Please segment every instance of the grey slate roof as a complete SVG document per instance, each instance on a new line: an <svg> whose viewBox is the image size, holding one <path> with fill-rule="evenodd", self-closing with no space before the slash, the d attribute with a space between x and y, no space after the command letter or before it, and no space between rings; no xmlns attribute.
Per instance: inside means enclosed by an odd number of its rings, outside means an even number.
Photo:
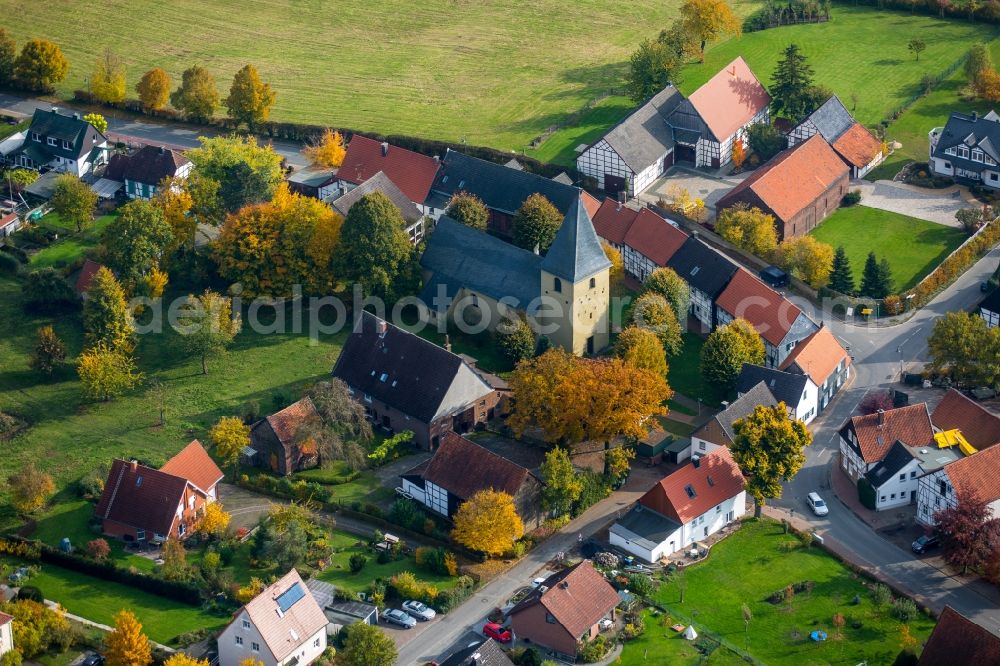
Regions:
<svg viewBox="0 0 1000 666"><path fill-rule="evenodd" d="M994 110L982 117L975 113L970 115L954 112L950 116L933 151L933 156L950 161L956 166L974 171L980 171L988 166L983 163L952 155L945 154L946 149L963 144L970 149L977 146L994 160L1000 164L1000 118Z"/></svg>
<svg viewBox="0 0 1000 666"><path fill-rule="evenodd" d="M765 384L776 400L783 402L792 409L797 408L809 379L807 375L785 372L771 368L744 363L741 372L737 378L735 388L738 393L747 393L755 386L761 382Z"/></svg>
<svg viewBox="0 0 1000 666"><path fill-rule="evenodd" d="M674 141L689 145L695 145L701 136L716 139L690 100L682 98L668 118L668 123L672 129Z"/></svg>
<svg viewBox="0 0 1000 666"><path fill-rule="evenodd" d="M315 578L311 578L305 582L306 587L310 592L320 607L325 609L334 603L336 589L333 584Z"/></svg>
<svg viewBox="0 0 1000 666"><path fill-rule="evenodd" d="M422 297L436 294L438 284L444 285L449 296L454 296L462 286L498 300L505 296L517 299L522 309L541 293L540 271L542 260L539 256L442 215L429 239L420 260L421 266L433 274L426 282ZM431 308L433 303L425 298L425 302Z"/></svg>
<svg viewBox="0 0 1000 666"><path fill-rule="evenodd" d="M758 405L771 406L777 405L778 401L763 382L760 382L714 417L731 440L735 440L734 422L750 415Z"/></svg>
<svg viewBox="0 0 1000 666"><path fill-rule="evenodd" d="M546 197L561 213L566 214L575 199L580 198L578 189L538 175L462 154L449 148L441 163L441 167L431 188L432 193L428 198L428 202L436 194L447 199L457 192L464 191L475 195L481 199L488 208L513 215L531 194L538 193Z"/></svg>
<svg viewBox="0 0 1000 666"><path fill-rule="evenodd" d="M54 156L67 157L77 160L89 154L97 146L104 143L108 140L89 123L77 117L60 113L55 109L49 110L35 109L27 134L24 146L33 145L50 155L49 160ZM58 140L58 146L48 146L47 141L48 136ZM41 135L41 142L34 142L31 138L32 132ZM71 145L69 150L63 149L61 143L64 139Z"/></svg>
<svg viewBox="0 0 1000 666"><path fill-rule="evenodd" d="M637 173L642 171L662 158L674 145L673 135L666 119L684 98L673 85L670 84L602 137L630 168Z"/></svg>
<svg viewBox="0 0 1000 666"><path fill-rule="evenodd" d="M307 167L295 171L286 178L289 183L310 187L318 188L336 181L337 168L332 169L320 167Z"/></svg>
<svg viewBox="0 0 1000 666"><path fill-rule="evenodd" d="M512 661L508 658L496 641L491 638L481 643L471 645L456 652L443 661L439 662L439 666L514 666Z"/></svg>
<svg viewBox="0 0 1000 666"><path fill-rule="evenodd" d="M332 202L331 205L337 212L346 217L351 207L367 194L377 191L385 194L400 211L407 224L413 224L419 221L423 216L420 210L395 184L384 172L380 171L366 181Z"/></svg>
<svg viewBox="0 0 1000 666"><path fill-rule="evenodd" d="M854 118L835 94L806 118L812 121L820 134L828 143L832 143L855 124Z"/></svg>
<svg viewBox="0 0 1000 666"><path fill-rule="evenodd" d="M667 266L671 268L692 287L707 294L710 299L714 301L727 285L737 269L737 265L720 253L711 248L698 238L690 237L668 261Z"/></svg>
<svg viewBox="0 0 1000 666"><path fill-rule="evenodd" d="M575 283L608 269L611 265L601 245L589 215L578 196L571 205L555 238L540 266L542 270Z"/></svg>
<svg viewBox="0 0 1000 666"><path fill-rule="evenodd" d="M627 539L648 550L652 550L666 540L668 536L681 527L680 524L643 505L636 503L632 509L628 512L611 527L611 531L615 532L617 528L623 528L635 536Z"/></svg>
<svg viewBox="0 0 1000 666"><path fill-rule="evenodd" d="M865 475L874 488L878 488L894 478L914 457L909 448L897 440L882 460L869 471Z"/></svg>

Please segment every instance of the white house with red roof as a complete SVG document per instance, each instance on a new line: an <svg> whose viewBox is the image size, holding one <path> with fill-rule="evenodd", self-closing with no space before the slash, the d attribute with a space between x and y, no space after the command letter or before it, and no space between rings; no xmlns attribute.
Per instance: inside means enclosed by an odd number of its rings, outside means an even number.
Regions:
<svg viewBox="0 0 1000 666"><path fill-rule="evenodd" d="M8 236L16 232L21 226L21 221L18 215L14 212L4 213L0 210L0 238Z"/></svg>
<svg viewBox="0 0 1000 666"><path fill-rule="evenodd" d="M746 508L745 479L727 447L720 447L703 456L696 456L686 465L664 478L640 498L630 511L610 528L610 543L623 549L648 562L655 562L715 533L744 515Z"/></svg>
<svg viewBox="0 0 1000 666"><path fill-rule="evenodd" d="M851 357L827 326L821 325L818 330L796 344L789 355L779 365L780 370L801 375L806 375L818 389L817 404L817 414L823 411L833 397L847 381L850 375Z"/></svg>
<svg viewBox="0 0 1000 666"><path fill-rule="evenodd" d="M925 474L919 478L917 492L917 519L920 523L930 526L937 524L933 516L940 510L956 506L962 502L977 500L987 503L993 517L1000 517L1000 447L994 446L950 463L941 468Z"/></svg>
<svg viewBox="0 0 1000 666"><path fill-rule="evenodd" d="M688 235L671 222L645 207L637 209L607 197L593 217L594 231L621 252L625 271L640 281L644 281L656 268L665 267L670 259L688 239Z"/></svg>
<svg viewBox="0 0 1000 666"><path fill-rule="evenodd" d="M0 657L14 649L13 638L13 616L0 612Z"/></svg>
<svg viewBox="0 0 1000 666"><path fill-rule="evenodd" d="M934 433L926 402L849 418L838 431L841 457L841 468L855 482L883 460L897 441L914 451L925 450L929 452L935 448Z"/></svg>
<svg viewBox="0 0 1000 666"><path fill-rule="evenodd" d="M427 204L432 185L440 167L439 161L435 158L366 137L355 133L348 144L344 159L336 174L341 196L382 172L425 214L436 220L444 210L440 207L431 209Z"/></svg>

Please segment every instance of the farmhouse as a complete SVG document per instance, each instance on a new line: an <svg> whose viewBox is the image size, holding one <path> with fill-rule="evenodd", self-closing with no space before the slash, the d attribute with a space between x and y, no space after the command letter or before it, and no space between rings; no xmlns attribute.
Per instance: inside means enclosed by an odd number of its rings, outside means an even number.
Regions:
<svg viewBox="0 0 1000 666"><path fill-rule="evenodd" d="M672 223L647 208L635 209L607 197L593 217L594 231L621 252L625 271L642 282L657 268L666 266L668 261L687 242L688 236Z"/></svg>
<svg viewBox="0 0 1000 666"><path fill-rule="evenodd" d="M205 505L217 500L216 486L224 477L198 440L194 440L159 470L142 465L135 461L114 460L94 515L101 520L103 534L129 541L142 541L161 542L170 537L183 539L190 535L194 527L203 514Z"/></svg>
<svg viewBox="0 0 1000 666"><path fill-rule="evenodd" d="M217 638L219 666L238 666L247 659L259 661L266 666L307 666L322 654L327 646L327 618L296 570L292 570L267 588L236 612L232 620Z"/></svg>
<svg viewBox="0 0 1000 666"><path fill-rule="evenodd" d="M423 312L434 323L442 317L460 318L467 324L494 330L498 324L522 312L539 324L551 325L554 329L548 335L552 343L576 354L593 353L607 346L609 339L608 310L610 299L609 273L610 265L577 189L569 188L577 193L570 205L569 210L546 255L542 257L507 243L496 237L463 225L445 216L440 219L420 260L424 273L424 288L419 299L429 308Z"/></svg>
<svg viewBox="0 0 1000 666"><path fill-rule="evenodd" d="M929 134L929 163L931 171L937 176L952 177L959 182L976 185L980 184L1000 189L1000 115L992 110L982 117L976 111L969 115L953 111L944 127L933 128Z"/></svg>
<svg viewBox="0 0 1000 666"><path fill-rule="evenodd" d="M993 517L1000 517L1000 447L991 447L945 465L941 468L926 473L919 477L917 495L917 519L920 523L930 526L936 523L934 515L942 509L957 506L960 502L979 501L987 503Z"/></svg>
<svg viewBox="0 0 1000 666"><path fill-rule="evenodd" d="M785 404L791 417L802 421L807 424L817 416L817 400L819 389L807 374L787 372L772 368L744 363L735 385L738 396L742 396L760 383L764 384L776 400Z"/></svg>
<svg viewBox="0 0 1000 666"><path fill-rule="evenodd" d="M566 656L570 662L575 661L579 642L593 639L599 634L599 622L606 617L613 617L615 609L620 602L620 596L601 574L595 570L590 560L584 560L579 563L549 576L523 600L514 606L508 613L514 634L521 640L528 641Z"/></svg>
<svg viewBox="0 0 1000 666"><path fill-rule="evenodd" d="M872 414L850 417L839 430L841 461L841 467L853 481L857 480L885 458L893 444L898 441L910 448L935 448L934 433L926 403L921 403L889 410L881 410Z"/></svg>
<svg viewBox="0 0 1000 666"><path fill-rule="evenodd" d="M735 273L716 301L716 326L722 326L739 317L749 321L761 337L765 346L765 363L770 367L780 367L798 342L805 339L818 330L818 326L796 306L766 285L755 276L741 267Z"/></svg>
<svg viewBox="0 0 1000 666"><path fill-rule="evenodd" d="M953 666L957 664L989 664L1000 663L1000 637L957 612L950 606L945 606L921 653L918 666Z"/></svg>
<svg viewBox="0 0 1000 666"><path fill-rule="evenodd" d="M692 455L704 455L722 447L728 447L732 445L736 436L733 426L735 422L750 415L758 405L774 406L780 403L771 392L765 383L761 381L741 395L692 434Z"/></svg>
<svg viewBox="0 0 1000 666"><path fill-rule="evenodd" d="M850 375L850 356L828 328L822 325L815 332L798 342L779 367L785 371L808 376L814 385L819 388L817 414L825 409L834 396L847 381Z"/></svg>
<svg viewBox="0 0 1000 666"><path fill-rule="evenodd" d="M526 469L455 433L447 433L442 436L440 445L431 459L402 474L401 490L430 510L449 519L453 517L461 504L480 491L491 490L502 491L513 497L517 512L527 527L539 527L543 517L540 506L541 482Z"/></svg>
<svg viewBox="0 0 1000 666"><path fill-rule="evenodd" d="M294 472L313 467L319 462L314 442L307 437L309 426L317 423L320 418L309 396L304 398L254 424L250 432L250 446L244 449L241 458L248 464L267 469L276 474L287 476Z"/></svg>
<svg viewBox="0 0 1000 666"><path fill-rule="evenodd" d="M726 257L697 238L688 238L680 249L671 256L667 263L667 267L672 268L690 287L690 300L689 313L701 326L703 331L712 331L716 322L715 302L737 270L738 266Z"/></svg>
<svg viewBox="0 0 1000 666"><path fill-rule="evenodd" d="M22 145L7 156L7 160L15 166L37 170L48 167L57 172L69 173L79 177L91 172L95 166L107 164L107 138L89 123L81 119L80 114L64 115L54 106L49 112L36 108Z"/></svg>
<svg viewBox="0 0 1000 666"><path fill-rule="evenodd" d="M381 192L399 209L405 224L405 229L412 244L417 245L423 239L426 231L425 226L425 217L420 207L413 203L410 199L385 173L380 171L370 178L332 201L331 205L336 212L346 218L351 208L356 203L364 196L373 192Z"/></svg>
<svg viewBox="0 0 1000 666"><path fill-rule="evenodd" d="M820 135L815 135L775 156L721 198L716 205L718 212L742 204L757 208L775 217L778 233L781 238L790 238L805 235L837 208L848 189L850 169Z"/></svg>
<svg viewBox="0 0 1000 666"><path fill-rule="evenodd" d="M634 507L610 528L610 543L623 549L648 562L653 563L713 534L741 517L745 512L746 502L745 483L743 475L726 447L721 447L704 456L694 456L688 464L664 478L639 499Z"/></svg>
<svg viewBox="0 0 1000 666"><path fill-rule="evenodd" d="M362 312L352 333L345 342L332 374L346 383L357 400L361 401L373 423L391 433L412 431L416 445L428 450L437 450L443 435L449 432L465 433L492 418L500 396L463 358L416 335L396 327L366 312Z"/></svg>
<svg viewBox="0 0 1000 666"><path fill-rule="evenodd" d="M435 209L426 205L439 165L437 159L366 137L355 133L348 145L343 162L337 172L338 185L341 195L367 181L381 171L424 213L436 219L442 213L443 205Z"/></svg>
<svg viewBox="0 0 1000 666"><path fill-rule="evenodd" d="M850 169L850 178L855 179L862 178L884 160L881 142L868 130L856 121L838 97L834 95L812 113L788 134L788 142L790 147L806 140L818 133L831 147Z"/></svg>
<svg viewBox="0 0 1000 666"><path fill-rule="evenodd" d="M162 147L145 146L130 154L116 154L111 157L103 177L108 180L124 184L126 196L131 199L141 199L148 200L152 198L163 181L168 178L186 178L194 165L180 152Z"/></svg>
<svg viewBox="0 0 1000 666"><path fill-rule="evenodd" d="M1000 417L994 414L955 389L950 389L931 415L931 420L935 429L941 432L958 431L972 448L980 451L994 446L1000 442Z"/></svg>

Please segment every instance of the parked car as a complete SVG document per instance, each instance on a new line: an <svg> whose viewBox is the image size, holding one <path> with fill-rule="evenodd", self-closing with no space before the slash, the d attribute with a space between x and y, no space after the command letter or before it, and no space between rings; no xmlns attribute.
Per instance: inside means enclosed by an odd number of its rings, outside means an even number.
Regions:
<svg viewBox="0 0 1000 666"><path fill-rule="evenodd" d="M423 603L415 600L409 600L402 603L402 608L410 615L418 620L427 621L434 619L436 616L436 611Z"/></svg>
<svg viewBox="0 0 1000 666"><path fill-rule="evenodd" d="M926 534L919 537L911 543L911 548L914 553L923 554L939 546L939 537L936 535L930 535Z"/></svg>
<svg viewBox="0 0 1000 666"><path fill-rule="evenodd" d="M537 577L532 581L531 586L532 589L536 589L544 583L546 579L545 577Z"/></svg>
<svg viewBox="0 0 1000 666"><path fill-rule="evenodd" d="M401 609L391 609L384 612L381 616L389 622L395 624L403 628L408 629L414 627L417 623L415 619Z"/></svg>
<svg viewBox="0 0 1000 666"><path fill-rule="evenodd" d="M762 281L770 285L772 288L779 289L789 284L789 277L787 273L779 268L772 265L760 270L758 274Z"/></svg>
<svg viewBox="0 0 1000 666"><path fill-rule="evenodd" d="M488 623L484 625L483 632L484 635L501 643L507 643L511 641L512 635L510 631L503 628L499 623Z"/></svg>
<svg viewBox="0 0 1000 666"><path fill-rule="evenodd" d="M815 515L820 516L826 516L829 512L828 507L823 499L815 492L810 492L807 496L807 503Z"/></svg>
<svg viewBox="0 0 1000 666"><path fill-rule="evenodd" d="M91 653L80 662L80 666L101 666L105 663L105 659L101 654Z"/></svg>

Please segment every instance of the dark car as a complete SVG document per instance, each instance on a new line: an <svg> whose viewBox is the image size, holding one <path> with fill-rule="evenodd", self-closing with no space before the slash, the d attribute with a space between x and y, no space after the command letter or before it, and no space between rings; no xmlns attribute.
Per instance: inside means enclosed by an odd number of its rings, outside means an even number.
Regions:
<svg viewBox="0 0 1000 666"><path fill-rule="evenodd" d="M935 535L922 535L911 544L911 548L914 553L923 554L939 545L939 538Z"/></svg>
<svg viewBox="0 0 1000 666"><path fill-rule="evenodd" d="M105 658L101 655L92 653L87 656L80 664L80 666L101 666L105 663Z"/></svg>
<svg viewBox="0 0 1000 666"><path fill-rule="evenodd" d="M758 272L760 279L772 287L778 289L789 285L789 277L786 272L775 266L769 266Z"/></svg>

